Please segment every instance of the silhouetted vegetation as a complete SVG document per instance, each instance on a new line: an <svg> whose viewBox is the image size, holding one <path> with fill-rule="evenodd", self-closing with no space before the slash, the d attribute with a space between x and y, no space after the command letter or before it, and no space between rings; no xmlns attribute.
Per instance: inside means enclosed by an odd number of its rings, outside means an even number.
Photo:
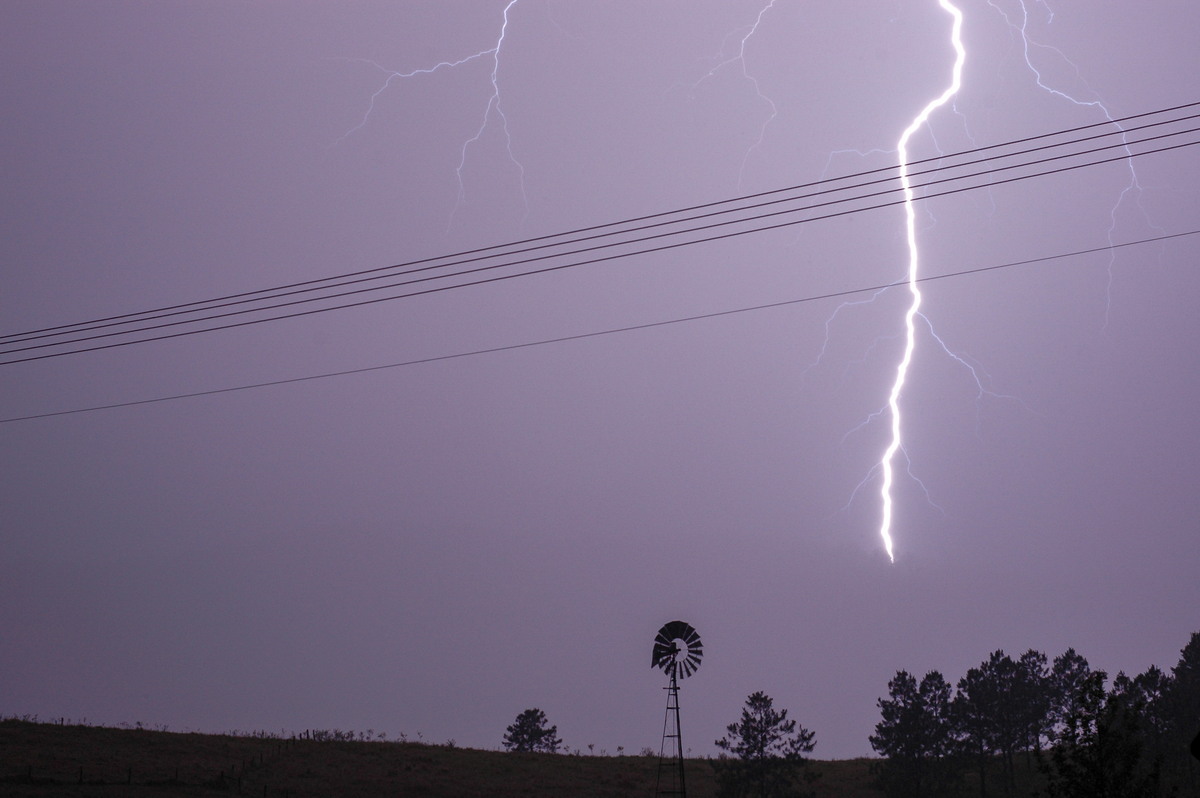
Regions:
<svg viewBox="0 0 1200 798"><path fill-rule="evenodd" d="M810 794L823 798L862 796L1042 796L1052 798L1164 798L1200 795L1200 764L1189 751L1200 730L1200 633L1195 633L1169 672L1154 666L1133 677L1120 672L1111 680L1071 648L1053 660L1032 649L1016 660L997 650L953 685L935 670L919 680L902 670L888 683L888 697L878 699L881 718L869 740L882 759L820 762L821 781L811 782L814 734L790 719L763 692L750 695L740 719L717 744L722 758L685 760L688 790L692 796ZM350 730L310 730L291 736L262 731L219 735L173 733L135 723L116 729L24 718L0 720L0 795L9 796L145 794L162 795L366 796L408 794L454 796L463 794L617 796L649 793L658 772L658 755L647 747L641 756L585 756L516 751L528 728L540 731L543 750L560 750L557 731L536 708L520 714L504 738L511 753L462 749L451 740L439 745Z"/></svg>
<svg viewBox="0 0 1200 798"><path fill-rule="evenodd" d="M748 696L740 721L727 726L727 735L714 742L723 753L713 763L718 789L717 794L723 798L786 796L814 796L813 792L800 789L818 777L805 756L815 748L815 733L788 719L786 709L774 710L772 699L761 691Z"/></svg>
<svg viewBox="0 0 1200 798"><path fill-rule="evenodd" d="M1157 798L1200 794L1200 765L1189 755L1189 744L1200 725L1200 633L1195 633L1169 675L1154 665L1134 678L1119 672L1108 688L1106 672L1092 669L1084 657L1071 648L1049 663L1045 654L1030 649L1016 661L999 649L958 681L953 693L942 674L932 670L918 683L911 674L900 670L888 685L888 697L877 700L882 716L869 742L884 759L877 765L877 784L889 796L909 798L964 795L1044 795L1053 798Z"/></svg>
<svg viewBox="0 0 1200 798"><path fill-rule="evenodd" d="M300 798L373 798L379 796L567 796L578 798L612 798L653 794L658 767L658 752L643 756L597 756L489 751L395 740L364 740L368 733L311 731L286 739L271 733L255 732L250 736L180 733L6 720L0 722L0 794L6 798L136 795L220 797L237 795ZM870 760L821 762L822 778L817 784L817 798L874 798L880 794L871 786ZM716 793L715 775L708 759L685 759L688 793L691 798L712 798Z"/></svg>
<svg viewBox="0 0 1200 798"><path fill-rule="evenodd" d="M518 752L535 752L556 753L563 742L557 735L557 727L549 725L545 714L541 709L529 708L519 714L514 722L507 727L502 742L506 750Z"/></svg>
<svg viewBox="0 0 1200 798"><path fill-rule="evenodd" d="M937 670L926 674L918 685L915 677L901 670L888 684L889 698L877 700L883 717L870 739L871 746L885 758L878 769L880 785L888 796L911 798L944 794L953 781L955 772L954 757L956 740L954 720L951 716L951 687Z"/></svg>

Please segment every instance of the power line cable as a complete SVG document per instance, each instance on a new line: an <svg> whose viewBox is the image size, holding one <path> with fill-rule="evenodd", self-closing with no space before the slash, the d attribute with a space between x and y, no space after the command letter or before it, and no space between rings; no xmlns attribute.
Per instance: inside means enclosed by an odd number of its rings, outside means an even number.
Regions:
<svg viewBox="0 0 1200 798"><path fill-rule="evenodd" d="M719 240L903 204L908 200L900 199L805 218L797 219L621 253L465 282L284 314L158 335L0 361L0 366L156 341L292 318L506 280ZM454 276L463 276L620 246L637 244L683 234L699 232L894 194L903 189L895 188L790 209L701 225L696 227L558 253L479 267L450 275L428 276L398 283L279 303L249 310L232 311L199 318L168 322L137 329L86 336L70 340L9 349L0 356L31 350L60 346L207 321L388 289ZM918 189L1081 156L1117 148L1124 149L1126 154L1018 176L924 194L914 199L923 200L1105 164L1200 144L1193 141L1136 152L1129 150L1130 146L1196 132L1200 127L1129 141L981 171L975 173L931 180L912 187Z"/></svg>
<svg viewBox="0 0 1200 798"><path fill-rule="evenodd" d="M400 362L207 390L0 419L1 424L130 407L279 386L432 363L574 341L621 333L645 330L708 319L875 292L909 284L906 279L887 283L769 303L602 330L404 361ZM923 283L975 275L1056 260L1200 235L1200 229L1193 230L1021 260L917 278L916 282Z"/></svg>
<svg viewBox="0 0 1200 798"><path fill-rule="evenodd" d="M324 286L308 285L302 288L295 288L288 286L254 292L261 294L271 291L277 292L269 296L249 297L237 299L231 298L227 301L215 299L192 303L185 309L168 308L161 312L157 309L115 318L120 320L99 320L95 322L84 322L46 330L0 336L0 348L30 341L138 323L187 314L210 311L228 307L232 307L318 291L323 291L383 279L473 263L498 257L506 257L533 252L555 247L567 246L594 240L696 221L732 213L762 208L826 195L895 181L897 177L890 175L887 177L836 188L830 188L805 194L777 199L736 208L732 208L649 224L551 243L546 243L519 249L476 256L399 272L392 274L374 274L368 277L354 277L348 276L329 278L322 278L321 282L338 281ZM247 308L230 313L213 315L183 320L176 323L168 323L135 328L100 335L77 338L18 349L8 349L9 352L25 351L30 349L51 347L103 337L109 337L147 331L177 324L184 324L244 314L309 302L316 302L335 297L375 290L382 290L408 284L469 274L481 269L472 269L462 272L430 276L418 281L407 281L375 287L361 291L349 292L312 297L293 303L284 303ZM932 169L909 172L910 179L921 176L1012 157L1119 135L1123 138L1121 143L1109 145L1108 149L1128 147L1130 143L1141 143L1151 139L1144 139L1137 142L1128 142L1127 135L1133 132L1193 119L1200 118L1200 113L1188 116L1180 117L1117 130L1067 141L954 164L944 164ZM563 257L584 252L641 241L650 239L644 238L613 242L600 246L555 253L535 258L524 259L498 264L487 268L501 268L505 266L518 265L556 257ZM959 153L933 159L927 159L914 163L922 163L936 160L940 162L950 158L958 157ZM815 186L847 179L849 177L841 177L810 184ZM1004 168L1016 168L1042 162L1043 161L1032 161L1024 163ZM1085 154L1098 151L1097 150L1079 151L1061 157ZM695 231L698 227L690 230L674 231L668 235L677 235ZM788 212L799 212L817 207L811 205L806 207L794 209ZM882 170L873 170L872 173L879 171L893 172L899 167L888 167ZM674 211L645 218L654 218L665 215L671 215L684 211ZM1195 128L1190 131L1178 131L1167 135L1181 135L1188 132L1195 132ZM863 197L846 198L838 202L850 202ZM1004 145L991 145L991 148L980 148L969 152L976 152ZM991 173L990 171L960 177L956 179ZM720 204L745 199L740 198L713 204ZM542 238L553 238L569 234L564 233ZM438 259L455 258L459 256L450 255ZM751 216L737 221L744 221L758 217ZM625 222L600 226L608 227ZM2 342L5 337L11 339L6 343ZM402 267L396 266L385 269L397 269ZM8 353L0 351L0 357ZM129 318L137 315L141 318ZM901 191L899 187L893 191ZM195 307L200 305L207 307Z"/></svg>
<svg viewBox="0 0 1200 798"><path fill-rule="evenodd" d="M612 230L617 227L773 196L877 174L895 172L899 166L890 166L769 191L552 234L510 243L366 270L158 308L0 336L0 341L10 344L52 336L62 335L254 302L396 276L385 273L405 269L401 274L438 269L499 257L504 257L649 229L758 208L891 181L894 176L877 180L790 197L632 228ZM931 163L944 164L938 168L909 173L913 177L1112 136L1127 136L1130 132L1192 119L1200 115L1185 116L1127 128L1121 127L1122 123L1194 108L1200 104L1196 102L1014 140L911 162L909 167ZM945 166L948 160L1111 125L1117 128L1106 133ZM583 234L607 229L606 233L579 238ZM156 327L145 327L120 333L147 331ZM251 308L243 312L254 312L263 308ZM544 242L573 237L556 243ZM325 296L309 300L318 302ZM213 317L188 321L202 321Z"/></svg>

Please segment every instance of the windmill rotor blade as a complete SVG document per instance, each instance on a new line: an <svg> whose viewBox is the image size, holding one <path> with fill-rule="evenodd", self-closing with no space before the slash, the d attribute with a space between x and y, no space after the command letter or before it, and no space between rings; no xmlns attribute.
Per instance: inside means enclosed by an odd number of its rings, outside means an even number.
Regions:
<svg viewBox="0 0 1200 798"><path fill-rule="evenodd" d="M671 639L684 637L687 630L692 628L684 622L676 620L670 622L663 627L661 633L665 634Z"/></svg>
<svg viewBox="0 0 1200 798"><path fill-rule="evenodd" d="M677 648L673 638L666 636L663 631L660 631L655 640L652 650L652 665L656 666L664 660L674 654Z"/></svg>
<svg viewBox="0 0 1200 798"><path fill-rule="evenodd" d="M662 626L656 635L652 649L652 667L660 668L674 679L690 677L698 668L703 652L703 647L698 632L689 624L680 620L672 620Z"/></svg>

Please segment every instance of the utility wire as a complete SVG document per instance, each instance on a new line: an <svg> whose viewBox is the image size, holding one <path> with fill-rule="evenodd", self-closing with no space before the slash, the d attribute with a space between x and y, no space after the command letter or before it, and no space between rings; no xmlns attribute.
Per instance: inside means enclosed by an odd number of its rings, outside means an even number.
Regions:
<svg viewBox="0 0 1200 798"><path fill-rule="evenodd" d="M648 224L550 243L543 243L533 246L501 252L495 250L518 245L510 244L435 258L428 260L446 260L447 262L410 269L389 274L376 273L368 277L356 276L373 272L391 271L421 262L414 262L347 275L325 278L300 284L296 284L206 300L168 308L145 311L138 313L45 329L0 336L0 348L24 342L149 321L157 319L208 311L325 290L377 280L463 265L496 258L528 253L555 247L568 246L584 242L711 218L727 214L763 208L770 206L823 196L839 192L893 182L899 178L889 175L899 167L887 167L882 169L814 182L803 187L826 185L859 176L888 171L889 176L865 182L844 186L742 206ZM920 170L908 173L910 178L937 173L988 162L1119 135L1123 138L1120 143L1108 145L1107 149L1128 147L1132 143L1140 143L1153 139L1143 139L1138 142L1129 142L1126 137L1129 133L1188 120L1200 118L1200 113L1116 130L1063 142L1026 149L954 164L943 164L932 169ZM277 308L305 302L313 302L370 290L380 290L421 281L403 281L356 292L319 296L293 303L285 303L248 308L233 313L213 315L185 320L177 323L184 324ZM687 209L668 212L647 217L608 224L573 232L561 233L530 240L525 243L536 242L583 232L643 221L728 203L744 201L748 197L742 197ZM523 264L555 257L563 257L584 252L641 241L649 239L630 239L600 246L555 253L537 258L523 259L495 265L491 268ZM1014 142L1007 143L919 161L913 163L940 162L967 154L1009 145ZM107 334L108 337L146 331L172 325L163 324L124 330ZM41 347L56 346L107 336L99 335L40 345ZM479 270L472 269L467 271L426 277L423 281L465 275ZM776 190L760 195L751 195L751 198L797 190L802 187L794 187L788 189ZM1042 161L1030 161L1004 168L1015 168L1036 164ZM1072 152L1061 157L1068 157L1091 153L1098 150ZM817 205L794 209L788 212L799 212L821 206ZM694 231L699 228L671 232L670 236ZM993 173L987 171L963 176L957 179ZM22 349L10 349L11 353L40 347L26 347ZM849 197L838 202L850 202L862 197ZM1177 131L1166 135L1181 135L1192 131ZM329 285L321 286L310 285L316 282L329 282ZM1106 122L1088 126L1090 128L1110 124ZM266 294L270 292L278 292L254 298L251 294ZM737 221L747 221L758 217L751 216ZM1044 134L1037 139L1060 134ZM490 253L478 254L474 257L464 257L477 253ZM892 191L902 191L900 187Z"/></svg>
<svg viewBox="0 0 1200 798"><path fill-rule="evenodd" d="M432 258L187 303L0 336L0 346L57 336L246 304L375 280L563 246L765 207L893 181L897 167L893 166L813 182L554 234ZM1200 117L1196 114L1125 128L1122 123L1198 107L1197 102L1015 140L912 162L908 166L932 163L943 164L935 168L909 173L914 177L1113 136L1127 137L1128 133ZM1092 129L1110 126L1117 128L1104 133L948 165L948 160ZM715 208L822 186L887 172L890 177L711 212ZM625 229L611 229L701 210L711 210L701 215L674 219ZM110 334L120 335L147 331L168 325L154 325ZM286 306L291 302L269 306L243 309L240 314ZM186 320L182 323L203 321L234 314L221 314ZM93 338L88 336L43 346L58 346ZM595 249L589 248L545 257L561 257ZM344 293L310 298L304 301L322 301ZM381 290L405 283L378 286L371 290ZM606 246L617 246L633 242L624 240ZM696 231L692 229L671 233L677 235ZM1127 147L1131 142L1126 141L1112 147ZM988 174L981 172L960 179ZM580 237L601 230L608 232ZM439 277L461 276L462 272ZM800 208L791 212L798 212L812 208Z"/></svg>
<svg viewBox="0 0 1200 798"><path fill-rule="evenodd" d="M1 424L145 405L319 380L392 369L581 340L608 335L651 329L690 322L845 297L865 293L872 293L909 284L907 279L887 283L763 304L651 322L501 346L422 358L393 363L193 392L0 419ZM917 278L916 282L923 283L975 275L1056 260L1200 235L1200 228L1187 231L1044 256Z"/></svg>
<svg viewBox="0 0 1200 798"><path fill-rule="evenodd" d="M690 240L646 247L641 249L475 280L306 310L129 340L87 346L0 361L0 366L149 342L309 315L539 274L760 232L903 204L908 200L900 199L797 219L726 232ZM450 277L458 277L616 247L649 242L689 233L696 233L854 202L874 199L901 192L902 187L883 190L730 220L708 223L682 230L660 233L563 252L478 267L449 275L427 276L401 282L284 302L246 310L229 311L199 318L160 323L137 329L95 334L64 341L11 348L0 354L5 356L25 351L65 346L89 341L226 318L234 316L357 295ZM935 179L913 186L918 189L1044 164L1118 148L1125 154L976 184L927 193L915 199L924 200L1104 164L1200 144L1200 139L1133 153L1130 146L1196 132L1200 127L1148 137L984 170L969 174ZM927 171L940 172L959 167L950 166Z"/></svg>

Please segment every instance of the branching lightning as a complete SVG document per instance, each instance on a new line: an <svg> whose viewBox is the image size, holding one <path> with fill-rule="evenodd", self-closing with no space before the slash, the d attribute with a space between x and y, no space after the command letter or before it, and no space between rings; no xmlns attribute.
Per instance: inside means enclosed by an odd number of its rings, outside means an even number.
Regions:
<svg viewBox="0 0 1200 798"><path fill-rule="evenodd" d="M851 504L864 487L881 472L883 481L881 491L883 511L880 533L889 558L894 562L894 548L891 533L893 510L892 491L895 475L893 464L898 453L905 458L905 473L921 489L930 505L944 514L942 509L933 499L926 485L913 473L911 461L902 445L900 399L914 353L918 317L925 325L929 334L944 354L967 370L977 389L977 402L984 397L1010 398L986 389L979 369L949 347L936 332L931 321L920 312L921 294L918 288L919 270L914 196L908 177L907 146L910 138L923 127L934 112L954 99L960 87L965 51L961 38L962 12L948 0L939 0L939 6L953 18L950 40L956 54L950 86L938 97L927 104L904 131L894 150L839 150L830 154L822 178L826 176L836 155L852 153L862 157L872 154L897 153L905 199L906 227L909 258L906 281L911 300L905 319L905 346L887 402L847 433L843 440L887 415L891 418L891 440L880 460L853 490L847 504ZM742 75L753 87L757 96L770 107L771 113L763 123L757 141L746 151L740 171L743 175L750 155L763 144L766 129L777 116L777 105L762 92L758 81L748 70L745 59L748 42L758 31L766 14L775 6L771 0L759 10L753 23L744 29L736 54L719 62L700 82L713 76L720 70L734 64L740 64ZM886 293L886 288L866 299L841 304L826 321L824 342L816 359L802 372L801 376L823 361L827 353L834 322L841 311L854 306L872 304ZM953 111L963 118L964 129L967 120L955 106Z"/></svg>
<svg viewBox="0 0 1200 798"><path fill-rule="evenodd" d="M765 139L767 129L778 115L778 107L771 98L763 94L759 82L749 71L746 64L746 51L749 40L757 33L765 15L775 6L775 0L770 1L758 11L753 23L749 25L739 41L737 54L721 61L696 83L697 87L706 80L715 76L717 72L735 63L739 64L742 76L752 85L758 98L769 106L770 112L760 127L758 138L747 150L743 157L738 183L740 189L744 176L746 166L752 153L762 145Z"/></svg>
<svg viewBox="0 0 1200 798"><path fill-rule="evenodd" d="M940 511L925 484L913 472L913 465L904 446L901 402L914 358L918 333L929 335L936 349L967 371L977 388L976 405L985 397L1022 400L989 390L990 377L977 365L951 349L922 310L915 193L909 179L909 149L912 138L923 129L933 136L927 125L934 113L946 107L960 117L967 137L973 141L966 117L955 104L961 85L966 52L962 37L964 15L954 0L937 0L939 6L951 19L948 41L955 53L949 85L922 108L902 132L893 150L839 150L830 154L824 172L828 172L836 155L853 153L859 156L895 152L904 200L907 268L900 284L907 287L909 301L903 317L903 347L886 400L848 433L847 437L886 418L890 422L886 448L851 494L847 507L879 476L880 480L881 518L878 532L890 561L896 561L892 530L895 513L893 491L898 473L908 476L924 493L929 504ZM406 72L390 71L372 61L358 59L375 67L387 77L371 96L361 121L338 139L338 144L362 129L369 121L380 97L397 82L490 59L491 91L477 129L462 144L457 166L458 193L451 221L466 199L465 174L472 145L479 144L492 124L500 126L510 163L516 168L526 215L528 210L524 168L515 155L508 120L501 103L500 67L512 10L520 0L507 0L497 38L492 46L465 57ZM727 35L714 65L693 85L694 89L724 70L736 68L768 110L755 139L743 155L738 181L740 188L751 156L764 146L768 129L779 115L779 106L766 94L747 63L747 50L775 7L777 0L764 0L752 20ZM1086 90L1094 99L1082 99L1050 84L1036 64L1045 52L1078 70L1060 49L1036 41L1030 34L1030 5L1044 7L1046 21L1053 21L1054 11L1042 0L1007 0L1019 7L1019 19L1010 4L1008 14L1001 6L1002 0L986 0L1019 39L1024 58L1038 88L1061 99L1102 112L1105 118L1124 131L1090 86ZM1111 210L1108 242L1115 244L1118 213L1131 194L1150 228L1157 230L1141 208L1142 188L1130 159L1128 184L1122 189ZM804 370L804 374L826 358L833 327L841 310L873 303L890 289L882 289L866 300L842 303L825 322L825 340L815 361ZM1109 294L1112 288L1112 265L1109 261Z"/></svg>
<svg viewBox="0 0 1200 798"><path fill-rule="evenodd" d="M1025 64L1034 76L1036 84L1043 91L1079 106L1095 108L1101 111L1106 119L1124 133L1124 128L1116 122L1108 107L1082 76L1077 66L1059 48L1038 42L1029 34L1030 16L1026 0L1017 0L1020 10L1020 22L1016 22L993 0L988 0L988 4L999 13L1010 27L1018 33L1021 42ZM1051 53L1069 65L1094 99L1088 100L1081 99L1059 88L1055 88L1046 82L1041 70L1034 64L1033 49L1041 50ZM1116 243L1117 216L1121 207L1132 191L1139 210L1149 229L1161 234L1165 231L1153 223L1141 203L1143 190L1131 157L1127 162L1129 173L1129 181L1121 191L1110 212L1110 224L1106 235L1110 246ZM1116 256L1114 250L1108 263L1108 281L1106 289L1106 322L1111 309L1111 297L1113 281L1113 268ZM1044 0L1038 0L1047 13L1047 25L1053 21L1054 12ZM1126 146L1126 153L1132 155Z"/></svg>
<svg viewBox="0 0 1200 798"><path fill-rule="evenodd" d="M956 54L951 83L938 97L928 103L902 133L897 146L899 158L899 173L905 199L905 212L908 255L907 285L911 296L911 303L905 315L905 347L888 400L891 422L891 440L881 459L882 485L880 493L882 502L882 515L880 535L890 560L894 562L894 549L891 529L893 512L892 487L894 476L893 461L897 451L902 448L900 400L914 352L916 331L915 319L919 313L922 296L918 285L919 269L919 252L916 239L914 196L908 176L908 144L910 139L927 121L932 113L951 99L959 91L966 54L961 38L962 12L948 0L939 0L940 7L952 16L951 41Z"/></svg>
<svg viewBox="0 0 1200 798"><path fill-rule="evenodd" d="M493 58L493 67L490 75L492 90L479 128L474 136L464 142L461 153L460 163L456 169L458 180L458 199L455 210L460 207L465 198L463 175L469 146L479 141L486 130L493 110L500 118L506 145L506 150L510 160L518 170L520 189L526 216L528 212L528 199L524 178L524 168L514 155L512 149L512 141L507 118L501 106L499 82L500 55L507 33L509 21L509 13L519 0L509 0L503 11L503 23L496 44L491 50Z"/></svg>
<svg viewBox="0 0 1200 798"><path fill-rule="evenodd" d="M464 172L470 146L480 141L487 129L494 113L499 118L509 159L517 170L524 210L528 214L528 198L525 183L525 169L514 154L508 120L502 108L499 75L502 51L508 30L510 12L520 0L510 0L504 7L502 24L494 46L453 61L442 61L433 66L414 69L407 72L389 70L374 61L366 59L348 59L371 65L386 75L384 82L370 97L367 108L360 122L340 136L334 144L336 146L366 126L374 112L378 99L392 87L393 83L463 66L472 62L490 57L492 62L490 76L491 90L479 127L474 135L464 141L461 149L460 160L455 170L458 182L457 201L451 215L451 221L465 200Z"/></svg>

